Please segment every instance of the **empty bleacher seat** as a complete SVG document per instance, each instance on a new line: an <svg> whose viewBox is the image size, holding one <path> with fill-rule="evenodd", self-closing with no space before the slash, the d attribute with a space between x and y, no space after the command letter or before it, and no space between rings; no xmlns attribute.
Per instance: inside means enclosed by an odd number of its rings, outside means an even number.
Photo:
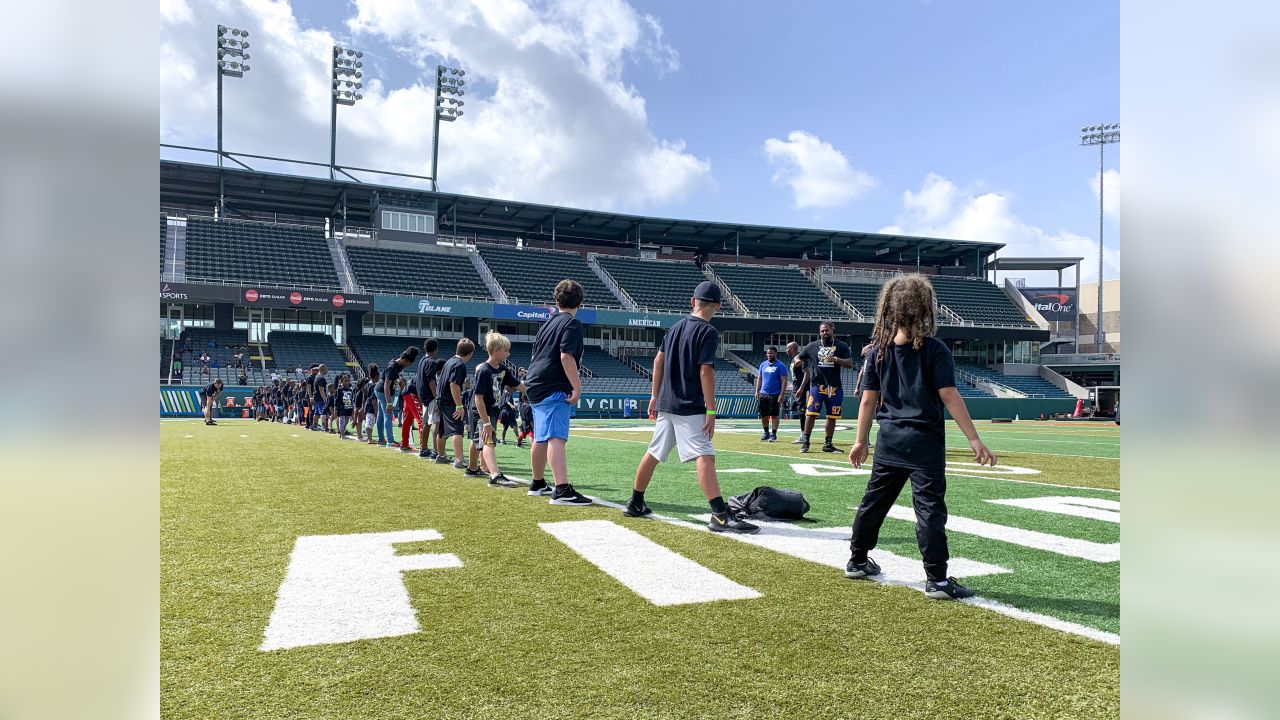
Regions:
<svg viewBox="0 0 1280 720"><path fill-rule="evenodd" d="M512 302L529 305L551 304L555 285L563 279L573 279L582 284L585 296L584 306L619 308L621 303L596 275L581 255L572 252L513 248L509 246L477 245L477 251Z"/></svg>
<svg viewBox="0 0 1280 720"><path fill-rule="evenodd" d="M867 318L874 318L878 305L879 298L883 285L878 283L857 282L842 276L826 276L822 278L846 301L850 303Z"/></svg>
<svg viewBox="0 0 1280 720"><path fill-rule="evenodd" d="M347 246L346 252L357 281L366 291L376 291L436 295L448 297L471 298L487 301L493 300L485 283L467 255L450 253L362 246Z"/></svg>
<svg viewBox="0 0 1280 720"><path fill-rule="evenodd" d="M930 280L935 290L938 302L945 305L965 320L981 325L1001 325L1021 327L1034 327L1021 310L1015 306L999 287L982 278L931 276Z"/></svg>
<svg viewBox="0 0 1280 720"><path fill-rule="evenodd" d="M601 266L641 309L674 312L688 312L690 308L689 300L698 284L708 279L692 262L647 260L613 255L598 255L597 260ZM736 314L730 304L724 303L719 314L726 315Z"/></svg>
<svg viewBox="0 0 1280 720"><path fill-rule="evenodd" d="M836 305L804 275L800 268L762 265L710 264L712 270L751 312L762 315L822 319L837 319L846 317L844 310Z"/></svg>
<svg viewBox="0 0 1280 720"><path fill-rule="evenodd" d="M1039 376L1025 376L1005 375L991 368L973 365L959 365L956 370L971 373L979 378L1003 385L1030 396L1042 396L1048 398L1070 398L1074 396Z"/></svg>
<svg viewBox="0 0 1280 720"><path fill-rule="evenodd" d="M190 280L209 280L282 285L295 285L341 289L323 232L318 228L244 221L189 218L186 227L186 277Z"/></svg>
<svg viewBox="0 0 1280 720"><path fill-rule="evenodd" d="M332 337L324 333L284 331L272 331L269 336L274 363L281 375L285 375L298 367L305 369L314 363L327 364L327 372L331 379L341 372L353 373L356 378L363 375L347 365L346 358L334 343ZM382 358L380 365L386 360Z"/></svg>

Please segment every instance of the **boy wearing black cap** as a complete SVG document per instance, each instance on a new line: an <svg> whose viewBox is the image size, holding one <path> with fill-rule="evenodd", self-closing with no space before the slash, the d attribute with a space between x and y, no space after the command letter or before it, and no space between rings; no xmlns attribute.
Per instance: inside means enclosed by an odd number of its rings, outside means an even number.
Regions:
<svg viewBox="0 0 1280 720"><path fill-rule="evenodd" d="M641 517L652 512L644 501L644 494L657 464L665 460L673 448L677 448L681 462L696 461L698 482L712 509L712 516L707 526L714 532L756 533L759 527L735 518L722 497L715 468L715 450L711 443L715 427L715 380L714 361L718 343L718 330L709 322L721 306L721 289L714 282L706 281L699 284L690 300L692 313L669 330L654 360L652 394L649 403L649 418L656 422L653 438L637 469L632 498L622 512L629 517Z"/></svg>

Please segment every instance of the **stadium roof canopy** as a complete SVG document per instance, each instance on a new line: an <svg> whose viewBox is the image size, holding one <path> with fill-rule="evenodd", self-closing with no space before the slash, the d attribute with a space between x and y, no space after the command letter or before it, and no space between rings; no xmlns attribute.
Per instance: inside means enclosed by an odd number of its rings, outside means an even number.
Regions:
<svg viewBox="0 0 1280 720"><path fill-rule="evenodd" d="M734 253L736 244L744 257L828 258L841 262L912 264L917 261L932 266L959 264L971 268L985 268L985 260L1002 247L1003 243L966 241L916 236L768 226L662 218L570 208L438 192L428 190L217 166L161 159L160 188L162 209L211 215L219 197L219 173L223 179L227 216L314 224L345 216L347 226L374 227L374 211L378 204L432 206L437 209L439 234L446 238L453 234L470 238L551 242L553 232L560 243L617 247L662 246L712 253Z"/></svg>
<svg viewBox="0 0 1280 720"><path fill-rule="evenodd" d="M988 263L987 269L995 271L1003 270L1010 271L1059 271L1076 266L1084 261L1084 257L1032 257L1030 258L995 258Z"/></svg>

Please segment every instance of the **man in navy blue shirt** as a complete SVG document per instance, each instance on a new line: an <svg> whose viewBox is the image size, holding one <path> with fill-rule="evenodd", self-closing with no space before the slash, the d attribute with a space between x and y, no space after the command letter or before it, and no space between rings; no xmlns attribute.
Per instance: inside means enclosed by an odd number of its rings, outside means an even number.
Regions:
<svg viewBox="0 0 1280 720"><path fill-rule="evenodd" d="M692 314L678 322L668 331L654 360L648 416L656 422L653 438L636 471L632 497L622 512L629 517L642 517L652 512L644 501L644 493L658 464L666 459L673 448L677 449L681 463L695 460L698 482L713 511L707 527L714 532L732 532L746 534L758 532L758 526L737 519L730 513L721 493L715 467L715 451L712 443L716 417L714 362L718 345L718 330L709 322L721 306L721 287L710 281L704 281L697 286L690 300Z"/></svg>
<svg viewBox="0 0 1280 720"><path fill-rule="evenodd" d="M761 441L768 442L776 442L776 435L779 423L783 390L788 370L786 366L777 359L777 348L772 346L766 349L766 360L759 365L756 386L756 393L758 401L758 407L763 429ZM772 432L770 428L770 420L772 420Z"/></svg>
<svg viewBox="0 0 1280 720"><path fill-rule="evenodd" d="M422 406L419 431L421 444L419 457L434 460L437 454L433 448L434 444L431 427L439 425L436 377L443 362L437 359L438 341L432 337L424 341L423 350L425 355L419 362L415 382L419 399Z"/></svg>
<svg viewBox="0 0 1280 720"><path fill-rule="evenodd" d="M215 379L212 383L198 391L198 395L204 416L206 425L216 425L216 421L212 420L212 413L217 401L218 396L222 390L224 382L220 379Z"/></svg>

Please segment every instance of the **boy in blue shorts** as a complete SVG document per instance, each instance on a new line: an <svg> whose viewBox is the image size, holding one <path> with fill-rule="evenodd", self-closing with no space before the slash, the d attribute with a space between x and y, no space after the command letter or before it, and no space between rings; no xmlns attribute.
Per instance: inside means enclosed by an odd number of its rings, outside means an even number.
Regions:
<svg viewBox="0 0 1280 720"><path fill-rule="evenodd" d="M578 493L568 481L565 448L569 434L569 421L581 393L579 366L584 347L582 324L575 316L584 299L583 287L576 281L566 278L557 284L553 293L558 312L539 329L535 339L525 381L527 399L532 405L534 428L532 455L532 480L528 495L551 495L550 503L556 505L584 506L592 504L592 500ZM544 474L549 459L555 484L553 488L546 483Z"/></svg>

